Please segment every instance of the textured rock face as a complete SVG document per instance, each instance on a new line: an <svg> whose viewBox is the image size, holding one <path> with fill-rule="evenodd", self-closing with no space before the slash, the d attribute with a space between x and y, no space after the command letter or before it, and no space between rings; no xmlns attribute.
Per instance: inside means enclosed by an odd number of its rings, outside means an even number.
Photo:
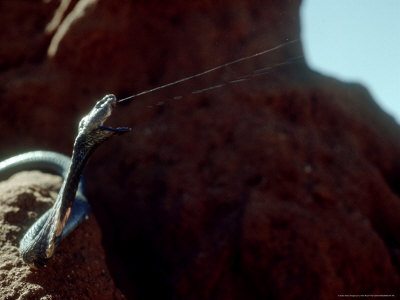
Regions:
<svg viewBox="0 0 400 300"><path fill-rule="evenodd" d="M161 299L336 299L339 294L399 294L400 248L400 183L400 129L393 119L382 112L364 88L358 85L343 83L312 72L299 57L302 53L301 42L294 42L269 53L126 103L116 110L109 125L134 127L133 133L112 140L100 148L90 161L87 172L88 196L103 232L103 241L110 270L117 284L130 299ZM2 46L17 32L22 32L20 40L1 51L0 139L4 157L29 149L50 149L69 154L78 121L99 97L111 92L121 97L152 88L233 60L271 48L299 37L298 1L171 1L163 4L156 1L121 2L80 0L70 2L60 24L46 30L57 7L57 2L34 4L29 1L17 8L9 0L0 5L9 6L7 16L1 21L15 24L11 32L3 22ZM35 6L35 12L23 24L17 22L18 17ZM208 87L216 88L193 93Z"/></svg>
<svg viewBox="0 0 400 300"><path fill-rule="evenodd" d="M24 233L38 216L49 208L56 197L61 184L61 177L35 171L18 173L8 180L0 183L0 289L1 299L125 299L121 293L116 289L105 262L105 257L101 242L101 235L99 227L93 216L86 221L74 232L63 241L57 249L57 254L47 262L47 266L39 270L34 270L24 263L19 255L18 248L19 241Z"/></svg>

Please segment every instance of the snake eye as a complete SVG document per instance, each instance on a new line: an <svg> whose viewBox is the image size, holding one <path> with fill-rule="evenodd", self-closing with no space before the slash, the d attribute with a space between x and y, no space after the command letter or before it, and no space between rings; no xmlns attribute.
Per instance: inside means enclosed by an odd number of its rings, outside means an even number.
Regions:
<svg viewBox="0 0 400 300"><path fill-rule="evenodd" d="M100 100L96 103L95 108L101 108L105 101L106 101L104 97L103 99Z"/></svg>

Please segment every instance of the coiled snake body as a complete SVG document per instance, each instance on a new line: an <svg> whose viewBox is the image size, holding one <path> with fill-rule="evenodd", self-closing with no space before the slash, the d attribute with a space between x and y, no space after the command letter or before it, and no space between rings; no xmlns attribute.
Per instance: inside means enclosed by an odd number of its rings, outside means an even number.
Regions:
<svg viewBox="0 0 400 300"><path fill-rule="evenodd" d="M97 147L112 136L130 131L130 128L124 127L112 128L103 126L104 122L110 115L117 102L114 95L105 95L79 123L79 129L75 141L71 158L55 152L43 151L37 151L25 153L0 162L0 179L4 179L19 171L33 169L47 171L61 175L64 180L56 200L52 207L39 218L28 230L20 242L19 250L23 260L31 266L36 268L44 266L53 253L59 242L75 228L88 216L90 208L83 190L83 183L81 179L82 172L90 156Z"/></svg>

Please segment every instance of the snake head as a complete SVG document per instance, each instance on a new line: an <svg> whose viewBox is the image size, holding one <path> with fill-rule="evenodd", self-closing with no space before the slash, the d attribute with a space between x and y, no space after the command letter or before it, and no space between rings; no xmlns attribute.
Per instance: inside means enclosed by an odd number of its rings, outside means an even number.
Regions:
<svg viewBox="0 0 400 300"><path fill-rule="evenodd" d="M115 128L109 127L104 126L104 122L108 119L117 103L117 98L112 94L110 94L105 96L100 100L96 103L92 110L80 121L79 126L78 136L76 142L82 138L80 137L85 137L86 142L92 145L100 144L107 139L112 136L116 134L122 134L131 131L131 128L127 127L119 127Z"/></svg>
<svg viewBox="0 0 400 300"><path fill-rule="evenodd" d="M112 93L104 96L101 100L98 101L90 112L80 121L79 126L79 134L89 134L93 131L99 129L108 131L116 133L124 133L130 131L131 129L127 127L117 127L119 128L105 127L103 124L108 118L111 114L113 109L116 105L117 101L116 97Z"/></svg>

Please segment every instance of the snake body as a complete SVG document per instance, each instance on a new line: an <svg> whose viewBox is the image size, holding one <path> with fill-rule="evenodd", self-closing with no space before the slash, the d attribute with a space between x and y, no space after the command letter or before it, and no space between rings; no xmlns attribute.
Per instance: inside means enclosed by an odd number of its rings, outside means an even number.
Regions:
<svg viewBox="0 0 400 300"><path fill-rule="evenodd" d="M79 129L75 141L71 158L55 152L43 151L29 152L12 157L0 163L0 179L4 179L16 172L24 170L36 169L61 175L64 180L56 200L52 207L41 216L28 230L20 242L19 251L23 260L31 266L37 268L44 266L53 253L59 242L75 228L88 216L90 209L83 190L82 172L90 156L97 147L112 136L130 131L130 128L124 127L112 128L103 126L104 121L111 115L112 109L117 103L114 95L105 95L79 123Z"/></svg>
<svg viewBox="0 0 400 300"><path fill-rule="evenodd" d="M62 176L65 179L71 163L71 158L60 153L49 151L33 151L14 156L1 162L0 163L0 180L5 180L13 174L21 171L32 170L38 170ZM77 227L90 213L90 206L84 194L84 189L83 178L81 178L72 208L71 212L61 236L61 240ZM37 228L31 227L29 231L25 234L34 235L38 230ZM43 220L47 219L50 209L40 218L44 219L35 224L42 224ZM25 238L22 243L26 243L32 239L32 235L29 239ZM26 244L20 247L25 249L29 247Z"/></svg>

